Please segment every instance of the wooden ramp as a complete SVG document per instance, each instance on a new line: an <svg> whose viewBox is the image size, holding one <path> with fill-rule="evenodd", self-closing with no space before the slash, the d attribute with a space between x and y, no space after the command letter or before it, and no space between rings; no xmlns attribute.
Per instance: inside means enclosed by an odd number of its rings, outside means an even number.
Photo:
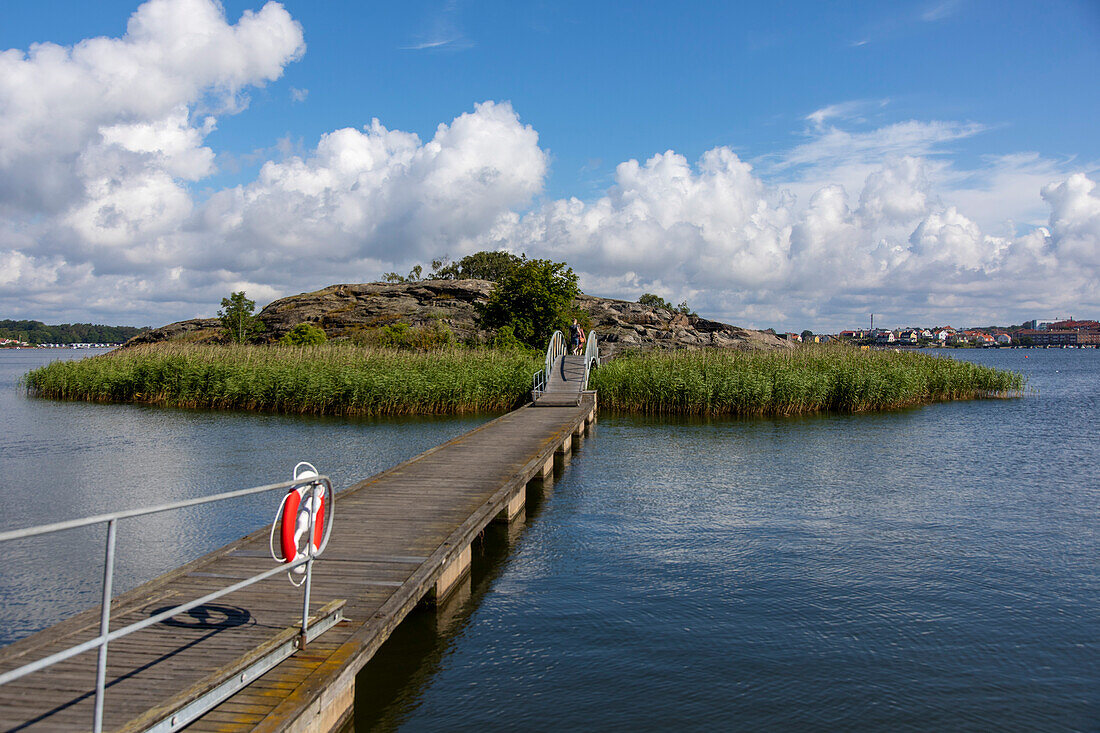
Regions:
<svg viewBox="0 0 1100 733"><path fill-rule="evenodd" d="M556 359L549 373L545 389L541 395L535 400L535 406L544 407L575 406L580 404L584 388L585 369L584 356L577 356L565 355Z"/></svg>
<svg viewBox="0 0 1100 733"><path fill-rule="evenodd" d="M334 609L344 600L341 622L190 725L186 730L331 730L350 715L357 673L411 609L425 597L445 595L469 568L472 540L494 519L509 520L523 508L527 483L552 473L555 453L568 452L595 419L595 395L579 393L568 406L520 408L337 494L332 540L314 568L310 612ZM139 730L236 672L261 647L292 639L302 611L302 590L291 587L284 573L225 597L219 602L109 643L104 730ZM0 730L90 730L93 713L96 654L88 652L0 687ZM112 629L152 616L156 611L195 598L271 567L266 528L116 598L112 604ZM0 650L0 673L98 635L99 609L93 609ZM566 361L564 374L575 368Z"/></svg>

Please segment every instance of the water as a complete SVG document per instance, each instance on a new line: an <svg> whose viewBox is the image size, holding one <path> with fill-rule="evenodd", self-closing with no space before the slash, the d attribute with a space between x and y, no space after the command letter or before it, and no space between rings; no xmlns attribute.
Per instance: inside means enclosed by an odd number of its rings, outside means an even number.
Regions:
<svg viewBox="0 0 1100 733"><path fill-rule="evenodd" d="M28 398L18 383L23 373L57 359L86 358L90 350L2 350L0 357L0 531L131 508L149 506L287 480L299 459L311 461L341 489L483 423L485 417L376 419L319 418L60 402ZM0 572L0 644L10 642L99 603L106 532L104 525L4 545L5 563ZM122 592L271 522L280 496L266 494L217 505L122 521L119 526L115 591Z"/></svg>
<svg viewBox="0 0 1100 733"><path fill-rule="evenodd" d="M1041 393L1021 400L956 403L883 414L772 420L678 421L602 416L597 429L535 511L508 554L489 542L487 569L440 627L418 617L360 675L355 730L548 729L625 730L702 729L763 730L1097 730L1100 725L1100 572L1097 561L1100 471L1097 428L1100 351L953 351L954 356L1024 371Z"/></svg>
<svg viewBox="0 0 1100 733"><path fill-rule="evenodd" d="M604 416L554 486L531 500L525 527L487 532L469 588L439 614L417 611L359 677L355 729L642 729L1097 730L1100 717L1100 568L1098 562L1100 351L954 351L952 355L1024 371L1040 393L1020 400L955 403L883 414L772 420L674 421ZM27 365L12 362L54 352L0 353L0 474L8 527L222 490L229 475L253 484L281 479L299 457L313 457L341 486L463 431L477 420L409 421L326 420L26 400L10 383ZM99 565L101 535L66 548L64 559L47 564L33 552L0 572L2 632L15 639L39 622L47 594L76 576L75 564ZM141 550L126 568L132 584L181 552L194 556L264 523L271 508L261 499L256 506L181 529L167 521L140 532ZM60 596L75 609L94 604L98 582Z"/></svg>

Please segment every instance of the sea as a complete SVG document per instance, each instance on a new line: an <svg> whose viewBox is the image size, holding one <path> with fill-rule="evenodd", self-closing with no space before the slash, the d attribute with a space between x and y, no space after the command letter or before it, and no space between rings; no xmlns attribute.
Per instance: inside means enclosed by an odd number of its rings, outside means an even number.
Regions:
<svg viewBox="0 0 1100 733"><path fill-rule="evenodd" d="M601 412L598 423L554 480L532 495L522 523L489 531L475 549L474 573L455 596L437 610L416 610L359 675L353 731L550 730L941 730L1100 731L1100 350L937 350L937 354L1023 372L1029 388L1023 397L948 403L882 413L770 419L658 419ZM20 378L30 369L56 359L86 358L90 350L0 350L0 531L289 479L294 463L308 459L340 489L461 433L491 417L363 419L305 417L47 401L26 396ZM0 644L8 643L99 602L104 532L96 527L0 548ZM215 510L188 510L120 523L117 590L121 592L270 522L276 502L262 495Z"/></svg>

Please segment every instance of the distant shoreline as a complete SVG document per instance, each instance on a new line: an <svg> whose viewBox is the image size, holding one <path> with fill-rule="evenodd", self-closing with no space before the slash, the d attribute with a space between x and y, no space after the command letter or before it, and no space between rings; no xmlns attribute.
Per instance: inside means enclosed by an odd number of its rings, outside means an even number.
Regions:
<svg viewBox="0 0 1100 733"><path fill-rule="evenodd" d="M61 349L74 350L105 349L114 349L122 346L121 342L120 344L99 344L79 345L75 344L57 345L42 345L0 346L0 350L28 350L32 349L51 350L63 350Z"/></svg>

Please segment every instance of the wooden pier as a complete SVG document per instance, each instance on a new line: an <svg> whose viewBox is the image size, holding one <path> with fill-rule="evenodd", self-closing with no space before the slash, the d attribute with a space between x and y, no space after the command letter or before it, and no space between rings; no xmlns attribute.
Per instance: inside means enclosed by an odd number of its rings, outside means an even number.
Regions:
<svg viewBox="0 0 1100 733"><path fill-rule="evenodd" d="M335 625L185 728L190 731L329 731L351 716L356 675L416 604L445 596L470 569L472 542L491 521L510 521L523 510L528 483L552 476L556 455L568 454L596 420L596 395L581 391L576 366L567 357L554 365L559 378L537 403L509 413L338 493L331 543L314 565L310 606L313 616L339 619ZM281 574L164 623L157 624L109 644L104 730L138 731L173 714L201 694L237 676L264 650L296 641L303 596ZM96 655L90 651L0 687L0 730L90 730L95 686ZM160 610L203 595L272 567L267 527L113 599L112 629L147 618ZM99 609L92 609L0 650L0 673L98 635Z"/></svg>

